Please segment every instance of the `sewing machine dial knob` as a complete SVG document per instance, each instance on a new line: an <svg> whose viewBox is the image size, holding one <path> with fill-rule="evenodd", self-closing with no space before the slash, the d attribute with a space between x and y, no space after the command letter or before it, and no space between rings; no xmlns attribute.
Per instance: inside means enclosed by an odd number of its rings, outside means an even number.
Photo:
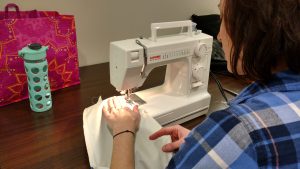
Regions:
<svg viewBox="0 0 300 169"><path fill-rule="evenodd" d="M195 56L201 58L205 57L207 53L208 49L207 45L203 43L199 43L196 48L195 51Z"/></svg>

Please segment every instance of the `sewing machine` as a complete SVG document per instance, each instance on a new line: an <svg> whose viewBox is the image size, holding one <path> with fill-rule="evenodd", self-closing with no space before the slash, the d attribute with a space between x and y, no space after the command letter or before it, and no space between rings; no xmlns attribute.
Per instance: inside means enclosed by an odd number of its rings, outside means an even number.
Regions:
<svg viewBox="0 0 300 169"><path fill-rule="evenodd" d="M193 23L190 21L179 21L175 22L171 22L155 23L151 24L151 39L141 38L110 42L110 80L112 85L123 94L127 94L129 100L139 104L139 109L151 115L162 125L179 124L204 114L208 111L211 96L207 91L207 89L213 38L210 36L193 29ZM134 89L142 86L149 73L155 68L163 65L167 65L164 83L160 86L133 93ZM158 37L157 33L159 29L177 28L175 27L187 27L187 32L182 32L176 35L162 36Z"/></svg>

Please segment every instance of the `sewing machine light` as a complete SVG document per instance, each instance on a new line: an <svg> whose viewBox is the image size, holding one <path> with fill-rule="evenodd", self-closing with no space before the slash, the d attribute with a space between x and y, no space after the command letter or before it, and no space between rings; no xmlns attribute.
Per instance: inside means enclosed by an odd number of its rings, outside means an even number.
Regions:
<svg viewBox="0 0 300 169"><path fill-rule="evenodd" d="M132 62L138 62L139 60L139 51L132 51L130 55L130 58Z"/></svg>
<svg viewBox="0 0 300 169"><path fill-rule="evenodd" d="M127 90L124 90L120 91L121 96L122 95L125 95L127 92Z"/></svg>

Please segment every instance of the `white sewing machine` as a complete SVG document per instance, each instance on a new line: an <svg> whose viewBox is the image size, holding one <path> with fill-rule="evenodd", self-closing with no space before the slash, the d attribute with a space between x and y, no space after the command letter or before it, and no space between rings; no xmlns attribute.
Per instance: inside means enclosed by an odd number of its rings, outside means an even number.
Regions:
<svg viewBox="0 0 300 169"><path fill-rule="evenodd" d="M118 41L110 43L110 80L112 85L119 91L127 91L126 93L130 95L129 98L138 103L140 109L151 115L162 125L179 124L204 114L208 111L211 97L207 90L213 39L212 37L203 33L192 30L193 26L191 21L178 21L174 22L155 23L151 24L152 35L150 39L141 39L141 38ZM167 65L164 83L160 86L148 89L131 94L131 90L142 86L149 73L155 68L163 65ZM175 28L177 27L188 27L187 32L169 36L157 37L157 30L162 29Z"/></svg>

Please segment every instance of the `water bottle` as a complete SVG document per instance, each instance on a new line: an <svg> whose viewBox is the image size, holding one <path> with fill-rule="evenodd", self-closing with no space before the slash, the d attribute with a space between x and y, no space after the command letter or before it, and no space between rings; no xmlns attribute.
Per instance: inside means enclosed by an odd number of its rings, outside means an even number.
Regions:
<svg viewBox="0 0 300 169"><path fill-rule="evenodd" d="M29 96L30 104L31 109L36 112L43 112L48 110L51 109L52 105L51 92L48 77L48 64L46 58L46 52L49 48L47 46L43 46L37 43L33 43L25 47L20 51L19 52L19 56L23 58L24 62L25 70L27 75Z"/></svg>

